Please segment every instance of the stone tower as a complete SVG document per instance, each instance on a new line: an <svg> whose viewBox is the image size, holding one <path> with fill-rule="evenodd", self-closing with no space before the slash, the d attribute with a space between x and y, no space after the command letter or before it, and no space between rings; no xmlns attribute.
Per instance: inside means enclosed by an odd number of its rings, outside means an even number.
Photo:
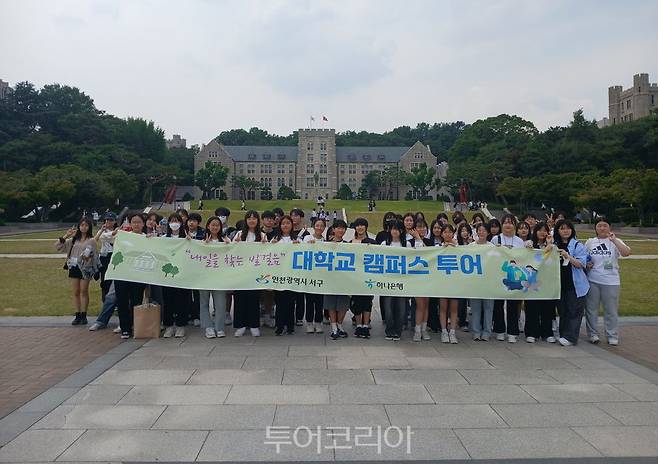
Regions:
<svg viewBox="0 0 658 464"><path fill-rule="evenodd" d="M314 199L321 195L326 198L333 198L337 192L337 171L335 129L298 129L298 146L297 177L296 181L297 193L302 199Z"/></svg>

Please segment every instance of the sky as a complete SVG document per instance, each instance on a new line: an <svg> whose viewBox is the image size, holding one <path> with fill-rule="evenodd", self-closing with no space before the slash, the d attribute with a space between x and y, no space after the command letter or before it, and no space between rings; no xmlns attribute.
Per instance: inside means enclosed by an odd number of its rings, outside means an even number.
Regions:
<svg viewBox="0 0 658 464"><path fill-rule="evenodd" d="M120 117L141 117L155 122L169 136L180 133L190 144L205 144L225 129L258 127L283 136L309 125L309 116L315 116L314 127L382 132L401 125L415 126L419 122L473 121L503 113L515 114L533 122L539 129L568 124L574 111L582 107L588 120L607 116L607 88L612 85L631 86L634 73L649 73L651 82L658 82L658 3L654 0L621 1L505 0L466 1L412 0L257 1L163 0L0 0L0 78L12 84L27 80L39 87L52 82L75 86L93 98L98 108Z"/></svg>

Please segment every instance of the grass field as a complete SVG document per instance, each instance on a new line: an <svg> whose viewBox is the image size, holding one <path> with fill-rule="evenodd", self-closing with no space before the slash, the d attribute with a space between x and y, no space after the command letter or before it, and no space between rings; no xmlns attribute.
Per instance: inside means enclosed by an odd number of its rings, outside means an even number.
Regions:
<svg viewBox="0 0 658 464"><path fill-rule="evenodd" d="M43 316L68 315L73 313L70 298L69 282L61 261L50 259L22 259L0 258L0 316ZM658 299L658 260L629 260L620 262L622 279L620 315L653 316L658 315L658 307L655 303ZM97 314L100 308L100 291L98 282L93 282L90 286L90 314Z"/></svg>

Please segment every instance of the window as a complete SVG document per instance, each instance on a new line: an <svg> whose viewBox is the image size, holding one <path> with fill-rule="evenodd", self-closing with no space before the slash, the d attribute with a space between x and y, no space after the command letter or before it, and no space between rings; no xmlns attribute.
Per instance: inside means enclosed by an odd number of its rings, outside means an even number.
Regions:
<svg viewBox="0 0 658 464"><path fill-rule="evenodd" d="M306 187L309 188L313 188L314 186L314 179L310 177L307 177L306 180Z"/></svg>
<svg viewBox="0 0 658 464"><path fill-rule="evenodd" d="M363 154L363 159L367 161L370 160L371 156L368 154L364 155Z"/></svg>
<svg viewBox="0 0 658 464"><path fill-rule="evenodd" d="M242 175L244 174L244 166L245 165L241 164L239 166L239 174Z"/></svg>
<svg viewBox="0 0 658 464"><path fill-rule="evenodd" d="M423 158L423 154L420 152L415 152L414 157L414 159L421 159Z"/></svg>
<svg viewBox="0 0 658 464"><path fill-rule="evenodd" d="M285 160L286 156L285 154L278 154L277 157L278 160Z"/></svg>
<svg viewBox="0 0 658 464"><path fill-rule="evenodd" d="M256 155L252 153L248 154L248 159L250 160L254 160L256 159Z"/></svg>
<svg viewBox="0 0 658 464"><path fill-rule="evenodd" d="M293 174L294 172L294 166L293 164L289 164L289 174Z"/></svg>
<svg viewBox="0 0 658 464"><path fill-rule="evenodd" d="M325 164L321 164L320 167L320 173L322 174L326 174L327 172L327 165Z"/></svg>
<svg viewBox="0 0 658 464"><path fill-rule="evenodd" d="M285 174L285 165L279 164L277 166L277 174Z"/></svg>
<svg viewBox="0 0 658 464"><path fill-rule="evenodd" d="M289 187L291 187L292 189L293 185L293 180L291 177L289 180Z"/></svg>
<svg viewBox="0 0 658 464"><path fill-rule="evenodd" d="M343 175L345 174L345 166L346 165L342 164L340 166L340 174Z"/></svg>
<svg viewBox="0 0 658 464"><path fill-rule="evenodd" d="M349 167L349 174L356 174L356 165L354 164L350 164Z"/></svg>
<svg viewBox="0 0 658 464"><path fill-rule="evenodd" d="M320 146L320 150L322 151L326 151L327 149L327 144L325 143L321 143Z"/></svg>
<svg viewBox="0 0 658 464"><path fill-rule="evenodd" d="M255 191L251 190L247 192L247 200L255 200Z"/></svg>
<svg viewBox="0 0 658 464"><path fill-rule="evenodd" d="M327 155L326 153L322 153L320 156L320 161L323 162L327 162Z"/></svg>
<svg viewBox="0 0 658 464"><path fill-rule="evenodd" d="M378 154L380 155L377 155L377 159L380 160L384 160L385 158L386 157L382 154Z"/></svg>
<svg viewBox="0 0 658 464"><path fill-rule="evenodd" d="M308 153L310 154L307 154L307 162L313 162L314 160L314 155L312 153Z"/></svg>
<svg viewBox="0 0 658 464"><path fill-rule="evenodd" d="M631 108L631 100L628 100L627 103L626 108L629 109Z"/></svg>
<svg viewBox="0 0 658 464"><path fill-rule="evenodd" d="M256 172L255 165L253 164L247 164L247 174L255 174Z"/></svg>
<svg viewBox="0 0 658 464"><path fill-rule="evenodd" d="M651 95L651 105L654 106L655 104L655 95Z"/></svg>
<svg viewBox="0 0 658 464"><path fill-rule="evenodd" d="M352 154L350 154L349 153L348 158L351 161L355 161L356 159L356 155Z"/></svg>
<svg viewBox="0 0 658 464"><path fill-rule="evenodd" d="M266 160L270 160L271 158L271 154L263 154L263 159Z"/></svg>
<svg viewBox="0 0 658 464"><path fill-rule="evenodd" d="M307 165L306 168L306 174L314 174L315 170L314 165Z"/></svg>
<svg viewBox="0 0 658 464"><path fill-rule="evenodd" d="M420 165L420 163L410 163L410 169L414 169L419 167Z"/></svg>
<svg viewBox="0 0 658 464"><path fill-rule="evenodd" d="M260 167L260 173L263 174L271 174L272 172L272 165L270 164L261 164Z"/></svg>
<svg viewBox="0 0 658 464"><path fill-rule="evenodd" d="M280 177L278 178L277 179L277 187L283 187L281 186L285 185L285 179Z"/></svg>
<svg viewBox="0 0 658 464"><path fill-rule="evenodd" d="M319 180L319 186L322 187L327 187L327 178L325 177L320 177Z"/></svg>
<svg viewBox="0 0 658 464"><path fill-rule="evenodd" d="M313 142L308 142L307 145L307 150L309 151L313 150Z"/></svg>

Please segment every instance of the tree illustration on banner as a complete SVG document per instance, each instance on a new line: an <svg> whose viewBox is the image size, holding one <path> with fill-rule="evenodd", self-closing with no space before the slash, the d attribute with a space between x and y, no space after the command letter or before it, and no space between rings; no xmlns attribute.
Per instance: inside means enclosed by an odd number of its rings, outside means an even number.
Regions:
<svg viewBox="0 0 658 464"><path fill-rule="evenodd" d="M117 266L123 262L124 262L124 258L121 252L120 251L115 253L114 253L112 257L111 264L113 265L113 269L116 269Z"/></svg>

